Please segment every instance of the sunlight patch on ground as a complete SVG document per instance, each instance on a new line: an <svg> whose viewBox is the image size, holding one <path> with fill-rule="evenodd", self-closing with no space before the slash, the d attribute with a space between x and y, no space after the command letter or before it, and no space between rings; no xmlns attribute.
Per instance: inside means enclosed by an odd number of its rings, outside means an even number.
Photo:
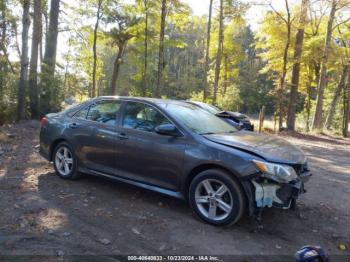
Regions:
<svg viewBox="0 0 350 262"><path fill-rule="evenodd" d="M39 213L38 215L37 222L40 227L44 230L49 230L49 229L53 230L57 230L64 226L67 222L68 220L66 214L65 214L57 209L51 208Z"/></svg>
<svg viewBox="0 0 350 262"><path fill-rule="evenodd" d="M6 173L7 173L7 169L0 169L0 181L4 178Z"/></svg>

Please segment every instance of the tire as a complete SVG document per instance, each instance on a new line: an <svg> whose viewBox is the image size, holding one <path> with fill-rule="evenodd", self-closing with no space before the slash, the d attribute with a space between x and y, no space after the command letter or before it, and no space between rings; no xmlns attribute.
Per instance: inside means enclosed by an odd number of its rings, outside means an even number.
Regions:
<svg viewBox="0 0 350 262"><path fill-rule="evenodd" d="M211 169L199 173L191 182L189 190L189 202L192 209L203 221L216 226L225 226L234 224L241 218L244 213L245 207L245 195L240 185L226 172L219 169ZM209 182L210 186L207 186ZM211 190L211 193L207 192Z"/></svg>
<svg viewBox="0 0 350 262"><path fill-rule="evenodd" d="M78 178L82 175L78 172L78 162L73 150L72 149L70 145L66 142L60 142L56 147L53 154L53 163L56 173L60 178L65 179L69 179L73 180ZM64 159L63 161L62 163L62 158Z"/></svg>

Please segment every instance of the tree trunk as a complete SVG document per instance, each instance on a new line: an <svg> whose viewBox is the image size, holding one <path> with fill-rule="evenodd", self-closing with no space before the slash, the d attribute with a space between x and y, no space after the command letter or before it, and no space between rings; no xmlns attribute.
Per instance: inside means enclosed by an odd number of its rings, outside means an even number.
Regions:
<svg viewBox="0 0 350 262"><path fill-rule="evenodd" d="M224 97L226 94L228 83L228 66L227 62L228 58L227 59L227 55L228 54L224 55L224 67L225 73L224 75L223 91L222 93Z"/></svg>
<svg viewBox="0 0 350 262"><path fill-rule="evenodd" d="M320 79L320 67L321 69L320 63L314 61L313 63L315 72L315 80L316 84L318 84Z"/></svg>
<svg viewBox="0 0 350 262"><path fill-rule="evenodd" d="M285 2L287 13L287 18L286 22L287 28L287 37L283 55L283 62L282 73L280 79L280 86L278 92L277 91L278 96L279 116L279 131L281 131L283 127L283 121L284 113L283 104L285 80L287 72L288 55L289 45L290 47L291 27L291 21L289 9L288 0L285 0Z"/></svg>
<svg viewBox="0 0 350 262"><path fill-rule="evenodd" d="M7 12L6 2L1 0L0 4L1 12L1 21L2 19L1 28L1 37L0 48L3 52L3 55L6 61L6 62L10 69L13 74L15 74L16 73L14 68L9 58L9 55L7 49L7 42L8 42L7 38L7 34L8 26L7 28L8 23ZM17 51L20 57L21 57L21 53L19 50L17 38L17 24L16 26L15 24L14 29L16 36L16 43ZM0 68L4 70L4 75L6 76L7 71L7 67L5 66L4 68Z"/></svg>
<svg viewBox="0 0 350 262"><path fill-rule="evenodd" d="M0 3L1 17L0 15L1 21L0 25L1 27L0 31L1 33L1 37L0 41L1 47L5 41L5 37L7 29L6 20L6 5L4 1L1 1ZM4 64L0 63L0 102L1 104L3 100L4 84L4 77L3 77L6 73L6 68L2 65ZM17 29L15 28L16 36L17 34ZM0 59L2 58L0 54ZM17 52L20 54L20 51ZM1 118L0 120L1 122Z"/></svg>
<svg viewBox="0 0 350 262"><path fill-rule="evenodd" d="M42 37L40 43L40 62L41 68L43 63L44 57L44 48L45 48L43 39L44 39L45 36L45 40L48 33L49 20L48 19L48 8L47 1L43 1L45 2L43 6L42 7L42 17L44 22L43 24L45 25L45 29L46 30L42 29Z"/></svg>
<svg viewBox="0 0 350 262"><path fill-rule="evenodd" d="M320 129L322 124L323 104L323 100L324 90L327 80L327 65L329 52L329 48L331 41L333 26L334 19L336 10L337 2L336 0L333 0L327 26L327 30L326 35L321 64L320 81L319 79L318 88L317 99L315 112L313 124L312 128L315 129Z"/></svg>
<svg viewBox="0 0 350 262"><path fill-rule="evenodd" d="M294 53L294 62L292 72L292 76L290 92L290 97L288 109L287 122L287 129L293 131L295 130L295 122L296 104L298 89L299 80L300 66L300 61L302 53L304 34L304 29L306 20L307 12L308 0L302 0L301 9L301 14L299 20L299 27L297 31L296 38Z"/></svg>
<svg viewBox="0 0 350 262"><path fill-rule="evenodd" d="M58 106L57 95L58 90L54 83L55 68L56 60L57 44L58 30L58 23L60 4L60 0L51 0L51 5L49 19L49 27L46 35L45 52L43 61L42 72L42 82L43 92L42 99L40 99L41 109L41 114L45 114L53 110L59 110Z"/></svg>
<svg viewBox="0 0 350 262"><path fill-rule="evenodd" d="M222 53L223 33L223 0L220 0L220 4L219 23L219 27L218 44L218 48L216 58L215 72L214 83L213 99L213 103L216 104L218 88L219 80L220 76L220 72Z"/></svg>
<svg viewBox="0 0 350 262"><path fill-rule="evenodd" d="M208 88L208 81L207 81L209 66L209 55L210 47L211 29L212 10L213 2L213 0L210 0L209 10L209 14L207 26L207 38L205 60L204 72L203 91L203 99L204 101L207 99L209 91Z"/></svg>
<svg viewBox="0 0 350 262"><path fill-rule="evenodd" d="M306 126L306 132L309 132L310 130L310 124L311 100L311 86L313 78L311 72L309 75L309 79L307 85L307 100L306 109L307 113Z"/></svg>
<svg viewBox="0 0 350 262"><path fill-rule="evenodd" d="M7 12L6 1L0 1L1 17L2 22L0 28L1 35L0 50L2 50L4 58L5 58L7 65L3 65L3 66L4 67L0 68L3 72L4 73L2 77L3 80L5 75L5 79L8 71L8 70L7 66L9 67L12 73L15 74L16 72L10 60L9 55L7 49L9 42L7 38L7 32L8 28L7 25L9 21L7 17ZM15 46L19 57L21 57L21 52L19 49L18 41L17 36L17 24L13 24L13 28L16 37L15 38Z"/></svg>
<svg viewBox="0 0 350 262"><path fill-rule="evenodd" d="M167 0L162 0L161 15L160 35L159 46L159 55L158 68L158 72L157 83L155 93L155 97L160 97L161 95L161 91L160 89L163 84L163 79L164 59L164 39L165 29L165 25L167 10Z"/></svg>
<svg viewBox="0 0 350 262"><path fill-rule="evenodd" d="M111 95L116 95L117 93L117 84L120 68L121 62L122 64L122 59L127 42L126 42L118 44L118 48L119 48L117 56L114 62L113 73L112 72L111 87Z"/></svg>
<svg viewBox="0 0 350 262"><path fill-rule="evenodd" d="M59 8L60 0L51 0L50 18L49 25L49 29L47 33L46 40L45 51L44 60L44 64L46 64L46 73L53 77L54 75L55 66L56 62L57 42L58 32L58 26Z"/></svg>
<svg viewBox="0 0 350 262"><path fill-rule="evenodd" d="M97 59L97 35L99 24L101 17L101 11L102 1L104 0L98 0L98 3L96 16L96 20L94 28L93 48L93 65L92 84L91 97L95 97L96 95L96 77Z"/></svg>
<svg viewBox="0 0 350 262"><path fill-rule="evenodd" d="M349 122L350 116L350 73L348 73L348 78L346 88L344 88L344 106L343 125L343 135L344 137L348 137Z"/></svg>
<svg viewBox="0 0 350 262"><path fill-rule="evenodd" d="M28 65L29 61L28 54L28 33L30 25L29 8L30 10L30 1L28 0L24 0L23 3L22 29L22 40L21 63L21 67L19 84L18 93L18 120L25 119L25 110L26 106L25 103L26 93L28 85Z"/></svg>
<svg viewBox="0 0 350 262"><path fill-rule="evenodd" d="M39 49L39 43L41 42L42 34L42 29L41 0L34 0L34 4L33 27L32 37L31 56L30 64L29 81L29 90L31 114L31 118L35 119L39 117L39 96L37 78L38 63Z"/></svg>
<svg viewBox="0 0 350 262"><path fill-rule="evenodd" d="M341 91L342 91L345 85L346 78L349 72L349 65L345 65L343 68L343 71L339 82L334 93L334 96L331 103L330 107L325 123L324 128L328 130L330 129L332 122L336 106L338 102L341 95Z"/></svg>
<svg viewBox="0 0 350 262"><path fill-rule="evenodd" d="M148 0L144 0L145 16L145 23L144 38L145 36L144 43L144 66L143 70L142 89L142 96L144 96L145 98L147 91L147 83L148 79L147 78L148 60Z"/></svg>

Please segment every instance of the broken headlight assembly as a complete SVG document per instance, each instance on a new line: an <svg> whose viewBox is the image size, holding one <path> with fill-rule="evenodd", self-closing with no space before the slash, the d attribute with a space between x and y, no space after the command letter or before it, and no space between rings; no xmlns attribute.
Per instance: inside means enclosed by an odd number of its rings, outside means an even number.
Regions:
<svg viewBox="0 0 350 262"><path fill-rule="evenodd" d="M252 160L252 161L256 167L263 175L265 177L275 181L279 183L287 183L298 178L298 177L293 167L286 165L279 164L266 162L257 160Z"/></svg>

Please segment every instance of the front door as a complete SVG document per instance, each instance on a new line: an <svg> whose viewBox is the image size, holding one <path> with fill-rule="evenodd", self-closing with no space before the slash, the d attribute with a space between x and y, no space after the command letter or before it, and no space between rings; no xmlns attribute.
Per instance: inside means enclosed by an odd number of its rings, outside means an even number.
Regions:
<svg viewBox="0 0 350 262"><path fill-rule="evenodd" d="M180 186L181 167L183 164L183 160L186 141L185 137L173 137L161 135L155 132L155 127L162 124L167 124L171 123L159 110L152 106L141 102L129 102L126 104L122 120L122 125L119 132L120 148L119 160L117 164L121 175L150 184L174 190L178 190Z"/></svg>

